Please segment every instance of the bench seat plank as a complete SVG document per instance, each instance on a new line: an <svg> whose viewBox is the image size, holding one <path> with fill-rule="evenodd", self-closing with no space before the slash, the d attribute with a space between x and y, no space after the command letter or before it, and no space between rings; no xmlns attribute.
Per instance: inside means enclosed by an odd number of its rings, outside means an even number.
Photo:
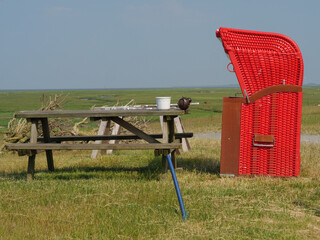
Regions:
<svg viewBox="0 0 320 240"><path fill-rule="evenodd" d="M141 139L141 138L135 135L96 135L92 136L54 136L50 137L49 142L53 142L72 141L86 141L105 140L132 140ZM193 133L176 133L175 136L176 139L187 138L191 138L193 135ZM160 139L164 136L161 134L149 134L151 137ZM38 141L43 142L45 138L41 137L38 137Z"/></svg>
<svg viewBox="0 0 320 240"><path fill-rule="evenodd" d="M10 150L110 150L108 149L117 150L134 150L155 149L174 149L182 147L180 143L158 143L136 144L67 144L47 143L17 143L13 144L8 144L7 147Z"/></svg>

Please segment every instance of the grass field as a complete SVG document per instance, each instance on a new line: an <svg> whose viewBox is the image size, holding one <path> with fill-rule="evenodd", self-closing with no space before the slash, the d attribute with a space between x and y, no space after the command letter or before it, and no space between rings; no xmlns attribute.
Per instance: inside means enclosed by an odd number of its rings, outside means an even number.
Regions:
<svg viewBox="0 0 320 240"><path fill-rule="evenodd" d="M197 128L192 130L198 132L217 131L221 131L222 101L223 97L234 96L242 96L240 89L233 88L220 89L216 88L198 89L170 89L116 90L83 90L61 91L20 91L0 92L0 126L0 130L5 131L9 119L13 117L14 112L24 110L38 110L41 106L40 98L44 95L47 97L59 94L68 95L67 101L64 105L64 109L85 110L90 109L93 105L100 106L113 106L118 102L123 105L134 99L137 104L155 104L155 96L172 96L172 103L176 102L183 96L192 98L194 102L199 102L199 105L191 106L190 110L191 114L183 116L183 119L197 119L192 121L190 125ZM320 134L319 124L320 120L320 87L304 88L304 93L302 123L302 133L307 134ZM204 121L211 124L203 124ZM186 120L186 125L189 123Z"/></svg>
<svg viewBox="0 0 320 240"><path fill-rule="evenodd" d="M99 156L96 160L91 159L89 151L55 151L54 155L56 171L52 174L46 171L45 153L37 155L35 180L31 182L26 181L27 158L11 153L0 154L0 239L300 239L320 239L320 144L301 144L301 173L299 177L292 178L258 177L219 178L220 141L211 139L191 139L192 151L178 156L178 166L183 168L177 175L188 215L187 221L182 221L178 202L170 174L162 175L160 167L161 158L154 158L152 151L120 151L110 155ZM187 131L199 132L220 131L222 103L222 97L236 95L238 89L179 89L167 90L153 90L71 91L69 100L65 109L89 109L93 104L102 105L114 105L118 99L123 104L134 98L138 104L154 103L154 96L169 95L176 101L182 96L189 96L201 105L192 107L190 115L186 115L183 120ZM14 111L40 108L39 99L43 92L0 92L0 113L2 117L11 117ZM319 88L306 88L304 92L302 131L309 134L319 134L320 99ZM159 125L154 118L151 128L155 129ZM83 98L98 99L95 101L80 100ZM4 127L7 120L3 119L2 123ZM51 94L56 92L45 92Z"/></svg>

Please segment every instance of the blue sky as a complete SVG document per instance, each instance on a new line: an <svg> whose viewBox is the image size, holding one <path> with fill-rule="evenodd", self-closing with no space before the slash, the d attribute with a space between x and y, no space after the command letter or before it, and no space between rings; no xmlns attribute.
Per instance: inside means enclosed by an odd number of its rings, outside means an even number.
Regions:
<svg viewBox="0 0 320 240"><path fill-rule="evenodd" d="M107 88L148 88L171 87L211 87L238 83L235 75L227 71L226 66L228 62L221 45L215 37L215 31L219 26L252 30L282 33L292 38L301 49L305 66L304 84L311 83L320 83L318 72L320 52L320 13L320 1L272 0L265 1L243 0L229 0L225 1L203 0L126 1L89 0L53 0L49 1L37 0L0 0L0 89L68 89Z"/></svg>

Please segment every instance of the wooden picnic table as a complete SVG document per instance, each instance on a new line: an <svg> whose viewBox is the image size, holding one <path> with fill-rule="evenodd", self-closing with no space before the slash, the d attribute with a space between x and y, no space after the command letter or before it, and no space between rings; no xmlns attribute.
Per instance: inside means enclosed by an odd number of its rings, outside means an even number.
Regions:
<svg viewBox="0 0 320 240"><path fill-rule="evenodd" d="M156 109L119 109L117 110L87 110L83 111L69 110L39 111L21 111L15 114L15 118L26 118L31 124L30 143L18 143L8 144L7 147L10 150L25 150L27 155L29 155L28 161L27 178L33 180L35 169L35 160L36 154L42 151L46 152L48 171L54 171L54 166L52 150L130 150L155 149L155 155L162 155L162 169L166 172L167 164L166 155L171 153L171 156L174 167L176 167L176 149L181 148L181 139L188 137L192 137L193 133L175 133L174 119L184 113L184 111L177 109L160 110ZM50 136L50 131L48 121L49 118L82 118L87 117L94 121L100 120L107 121L113 121L133 134L128 135L106 136L108 135L90 136ZM149 134L125 120L129 116L163 116L164 125L163 123L162 134ZM114 144L102 143L101 140L113 140L142 139L147 143L126 143ZM41 122L43 134L43 138L38 136L38 123ZM63 143L69 141L85 141L88 143ZM162 142L156 139L162 137ZM94 144L87 142L96 141Z"/></svg>

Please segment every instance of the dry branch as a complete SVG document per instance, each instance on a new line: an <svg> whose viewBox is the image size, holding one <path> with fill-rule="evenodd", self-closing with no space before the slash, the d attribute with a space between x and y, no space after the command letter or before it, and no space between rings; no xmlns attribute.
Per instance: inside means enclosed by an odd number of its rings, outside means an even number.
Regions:
<svg viewBox="0 0 320 240"><path fill-rule="evenodd" d="M25 119L18 119L14 118L9 121L8 126L8 130L3 140L4 144L0 147L0 151L6 150L5 148L6 144L13 143L25 143L30 141L30 130L31 124ZM84 132L78 129L88 123L86 118L74 124L71 120L67 119L56 118L54 119L49 119L49 127L52 136L68 136L87 135L87 132ZM63 106L67 99L68 95L59 94L53 97L49 96L49 97L43 94L40 99L41 105L40 111L48 111L52 110L63 109ZM132 123L140 129L145 130L147 127L149 121L144 117L131 116L133 117L127 117L126 120ZM135 104L134 98L127 103L127 104L121 107L133 107ZM39 136L43 136L41 122L38 125L38 130ZM92 134L97 134L97 128L89 132ZM113 106L114 107L119 107L119 101ZM122 130L123 133L127 133L127 130L123 129ZM92 111L95 106L92 106L91 109Z"/></svg>

